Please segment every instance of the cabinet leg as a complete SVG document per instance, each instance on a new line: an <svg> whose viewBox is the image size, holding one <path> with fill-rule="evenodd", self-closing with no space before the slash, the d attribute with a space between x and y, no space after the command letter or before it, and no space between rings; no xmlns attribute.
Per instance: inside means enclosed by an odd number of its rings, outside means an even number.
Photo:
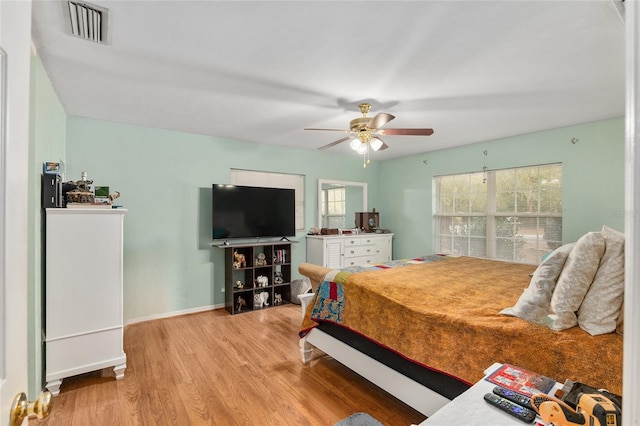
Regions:
<svg viewBox="0 0 640 426"><path fill-rule="evenodd" d="M45 386L49 392L51 392L52 396L56 396L58 395L60 391L60 387L62 383L63 379L59 379L53 381L47 382L46 386Z"/></svg>
<svg viewBox="0 0 640 426"><path fill-rule="evenodd" d="M115 374L115 378L118 380L124 378L124 372L126 368L126 362L115 366L113 370Z"/></svg>

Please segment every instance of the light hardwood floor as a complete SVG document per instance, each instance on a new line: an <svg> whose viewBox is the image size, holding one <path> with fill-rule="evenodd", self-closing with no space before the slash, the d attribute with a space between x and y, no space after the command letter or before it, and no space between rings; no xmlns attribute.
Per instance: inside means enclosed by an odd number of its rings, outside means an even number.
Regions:
<svg viewBox="0 0 640 426"><path fill-rule="evenodd" d="M356 412L367 412L386 425L401 426L420 423L425 417L344 367L328 356L317 352L309 366L302 365L299 356L297 331L300 323L300 306L286 305L263 310L231 316L224 309L134 324L126 326L124 339L127 364L124 380L116 381L114 377L96 372L64 379L59 396L54 397L50 416L42 421L30 420L29 425L67 426L142 425L330 425Z"/></svg>

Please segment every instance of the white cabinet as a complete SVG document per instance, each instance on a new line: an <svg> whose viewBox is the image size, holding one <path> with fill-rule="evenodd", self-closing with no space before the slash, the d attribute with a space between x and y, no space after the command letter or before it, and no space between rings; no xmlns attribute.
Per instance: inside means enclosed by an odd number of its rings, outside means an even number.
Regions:
<svg viewBox="0 0 640 426"><path fill-rule="evenodd" d="M126 365L126 355L123 350L123 227L126 209L69 209L46 209L46 280L45 301L46 312L45 333L46 355L46 386L53 395L57 395L64 378L113 366L116 379L122 379Z"/></svg>
<svg viewBox="0 0 640 426"><path fill-rule="evenodd" d="M351 266L373 264L388 261L392 259L392 240L393 234L354 234L350 235L306 236L307 246L307 262L323 266L334 269Z"/></svg>

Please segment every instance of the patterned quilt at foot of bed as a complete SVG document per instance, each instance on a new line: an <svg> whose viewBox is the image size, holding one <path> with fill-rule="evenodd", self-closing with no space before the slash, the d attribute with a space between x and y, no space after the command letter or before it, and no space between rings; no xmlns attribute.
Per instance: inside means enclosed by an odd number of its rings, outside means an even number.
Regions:
<svg viewBox="0 0 640 426"><path fill-rule="evenodd" d="M320 283L310 304L311 314L306 316L302 329L299 333L300 337L304 337L311 329L318 325L317 321L328 321L339 324L343 324L344 302L344 292L343 285L346 281L348 276L354 273L381 270L411 265L422 264L445 260L450 257L442 255L430 255L415 258L396 260L369 265L348 267L340 270L334 270L327 274L324 281Z"/></svg>

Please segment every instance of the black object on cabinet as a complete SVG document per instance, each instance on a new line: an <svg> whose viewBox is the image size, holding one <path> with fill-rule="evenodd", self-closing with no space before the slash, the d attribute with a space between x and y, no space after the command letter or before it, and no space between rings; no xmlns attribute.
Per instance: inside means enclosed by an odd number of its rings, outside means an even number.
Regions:
<svg viewBox="0 0 640 426"><path fill-rule="evenodd" d="M51 208L62 207L64 206L62 198L62 185L60 176L56 174L42 174L42 208Z"/></svg>

